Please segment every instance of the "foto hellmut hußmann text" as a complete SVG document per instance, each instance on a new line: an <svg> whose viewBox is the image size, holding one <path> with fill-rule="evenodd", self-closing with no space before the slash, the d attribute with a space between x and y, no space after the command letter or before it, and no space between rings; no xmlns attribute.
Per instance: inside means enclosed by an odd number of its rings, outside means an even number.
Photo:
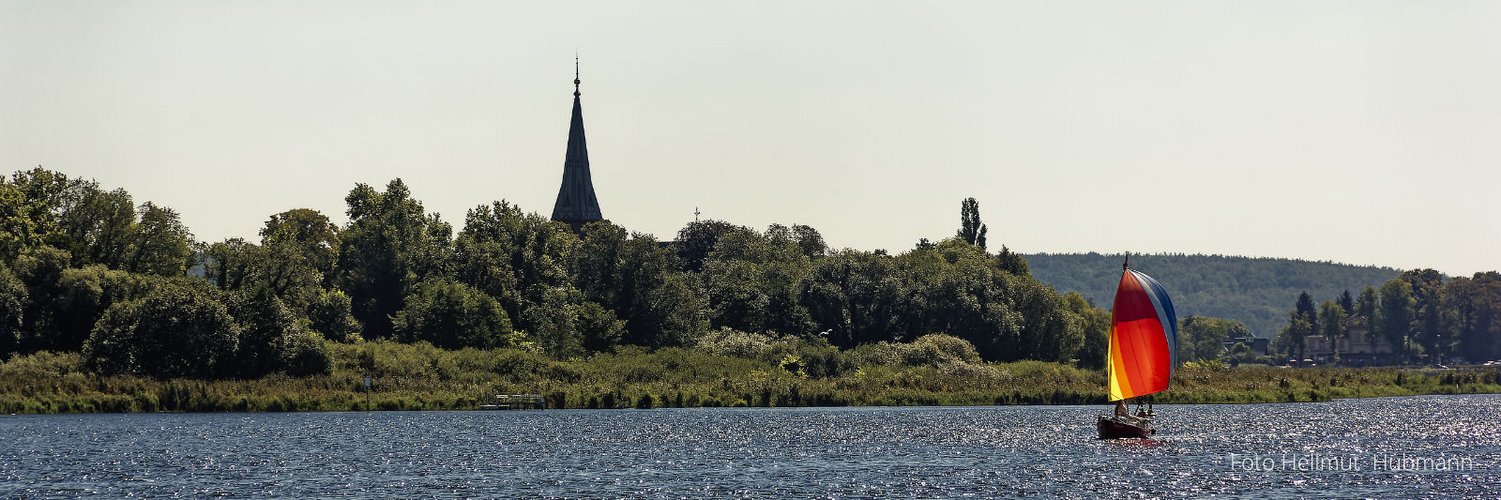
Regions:
<svg viewBox="0 0 1501 500"><path fill-rule="evenodd" d="M1247 454L1229 453L1228 458L1230 471L1265 472L1409 472L1432 471L1474 471L1476 467L1473 457L1435 454L1374 453L1362 454L1283 453L1255 453Z"/></svg>

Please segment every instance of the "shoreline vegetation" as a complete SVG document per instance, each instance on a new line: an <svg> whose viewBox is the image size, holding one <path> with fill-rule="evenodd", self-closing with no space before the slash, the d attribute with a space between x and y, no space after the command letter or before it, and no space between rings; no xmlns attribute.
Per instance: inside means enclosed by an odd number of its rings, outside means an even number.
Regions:
<svg viewBox="0 0 1501 500"><path fill-rule="evenodd" d="M0 363L0 412L9 413L380 411L393 410L470 410L489 402L489 394L532 393L546 396L548 408L592 408L942 406L1061 404L1106 404L1104 372L1043 361L984 362L966 341L947 335L928 335L909 343L881 343L845 350L806 340L721 331L694 347L649 350L632 347L570 360L555 360L536 352L512 348L444 350L425 343L365 342L351 344L326 342L333 367L328 374L299 377L276 374L252 380L161 379L132 375L96 375L86 370L78 353L33 353ZM1481 367L1440 370L1416 368L1286 368L1262 366L1229 367L1218 363L1189 363L1177 370L1172 388L1149 399L1156 403L1249 403L1326 401L1331 399L1446 394L1501 393L1501 368ZM362 379L369 372L374 388L366 394Z"/></svg>
<svg viewBox="0 0 1501 500"><path fill-rule="evenodd" d="M346 196L348 223L338 224L316 209L293 208L268 216L256 240L199 241L172 208L135 200L128 192L39 167L0 178L0 413L471 409L497 394L542 394L556 408L911 405L1104 404L1110 312L1076 292L1060 291L1033 276L1026 260L989 234L974 197L960 202L958 231L942 239L917 238L911 248L862 250L831 248L813 226L772 224L761 230L715 219L690 221L668 241L601 220L580 224L555 221L502 200L473 207L458 225L427 211L402 180L393 178L382 190L359 183ZM1178 355L1184 362L1171 389L1152 402L1258 402L1501 391L1496 368L1462 370L1270 368L1293 353L1300 362L1321 337L1334 345L1359 327L1402 348L1391 364L1490 360L1501 351L1501 273L1449 279L1432 270L1413 270L1356 299L1349 292L1318 307L1304 294L1272 356L1238 320L1189 315L1178 324Z"/></svg>

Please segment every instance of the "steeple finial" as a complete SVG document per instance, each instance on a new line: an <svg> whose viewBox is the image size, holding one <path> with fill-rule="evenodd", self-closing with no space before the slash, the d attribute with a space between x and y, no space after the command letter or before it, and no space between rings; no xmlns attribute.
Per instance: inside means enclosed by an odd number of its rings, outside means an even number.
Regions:
<svg viewBox="0 0 1501 500"><path fill-rule="evenodd" d="M576 98L581 95L579 91L579 86L581 82L580 78L579 67L579 58L576 50L575 64L576 68L576 76L574 81L575 85L575 92L574 94Z"/></svg>

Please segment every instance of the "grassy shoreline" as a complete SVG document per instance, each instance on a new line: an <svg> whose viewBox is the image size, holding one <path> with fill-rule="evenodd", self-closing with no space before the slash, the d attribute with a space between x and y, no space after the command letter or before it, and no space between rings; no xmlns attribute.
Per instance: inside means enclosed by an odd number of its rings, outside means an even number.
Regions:
<svg viewBox="0 0 1501 500"><path fill-rule="evenodd" d="M358 344L329 343L333 364L330 374L298 378L276 375L254 380L163 380L134 376L97 376L81 369L77 354L35 353L0 363L0 413L448 410L474 409L495 393L532 393L546 395L550 408L732 407L1067 404L1106 404L1104 372L1045 362L986 363L913 348L894 357L875 349L848 351L805 345L732 354L701 349L664 349L653 352L629 348L576 360L554 360L533 352L512 349L447 351L424 344L367 342ZM1179 369L1171 389L1154 397L1156 403L1247 403L1326 401L1331 399L1446 394L1501 393L1501 369L1321 368L1219 367L1187 366ZM371 373L375 387L368 394L361 387L364 373Z"/></svg>

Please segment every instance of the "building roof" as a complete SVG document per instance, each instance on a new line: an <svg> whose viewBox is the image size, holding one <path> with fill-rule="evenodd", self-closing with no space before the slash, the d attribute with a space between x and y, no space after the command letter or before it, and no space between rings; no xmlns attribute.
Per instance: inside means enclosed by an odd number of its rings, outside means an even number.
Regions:
<svg viewBox="0 0 1501 500"><path fill-rule="evenodd" d="M582 116L579 86L581 82L578 75L576 59L576 71L574 99L562 180L551 219L568 223L576 229L586 223L604 219L593 188Z"/></svg>

